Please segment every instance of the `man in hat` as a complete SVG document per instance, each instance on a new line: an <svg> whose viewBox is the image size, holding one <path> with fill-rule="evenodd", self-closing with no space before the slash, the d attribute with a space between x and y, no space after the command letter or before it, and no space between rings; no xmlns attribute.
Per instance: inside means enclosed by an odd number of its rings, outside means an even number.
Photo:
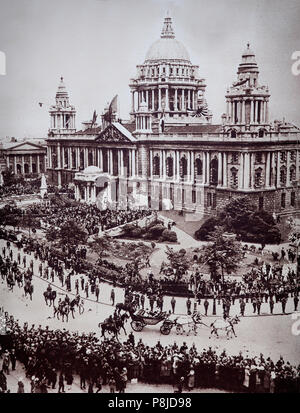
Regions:
<svg viewBox="0 0 300 413"><path fill-rule="evenodd" d="M172 313L174 314L175 310L176 300L174 296L173 296L171 300Z"/></svg>

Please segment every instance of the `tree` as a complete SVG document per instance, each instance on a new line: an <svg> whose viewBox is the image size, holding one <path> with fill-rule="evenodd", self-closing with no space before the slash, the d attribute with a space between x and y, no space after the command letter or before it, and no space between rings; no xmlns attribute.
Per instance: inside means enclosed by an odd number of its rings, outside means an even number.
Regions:
<svg viewBox="0 0 300 413"><path fill-rule="evenodd" d="M89 244L90 249L97 254L100 259L104 256L106 251L110 248L111 244L111 237L110 237L106 235L102 237L97 237L91 242Z"/></svg>
<svg viewBox="0 0 300 413"><path fill-rule="evenodd" d="M235 270L243 258L241 244L233 239L225 237L224 234L224 227L218 226L208 237L209 244L204 247L203 261L209 265L211 272L212 277L216 276L219 269L221 270L222 278L222 282L224 282L224 270L228 274Z"/></svg>
<svg viewBox="0 0 300 413"><path fill-rule="evenodd" d="M279 243L281 238L280 232L276 224L272 215L266 211L262 210L257 210L256 206L246 197L239 197L231 200L226 206L219 210L216 217L212 217L205 221L200 228L200 229L195 232L195 238L203 240L207 240L209 235L214 231L217 226L223 226L225 231L233 232L239 236L244 242L258 242L262 244L271 243Z"/></svg>
<svg viewBox="0 0 300 413"><path fill-rule="evenodd" d="M86 241L88 236L85 230L73 220L69 220L59 228L58 236L61 245L72 246L74 246L80 244L84 244Z"/></svg>
<svg viewBox="0 0 300 413"><path fill-rule="evenodd" d="M175 281L178 282L182 275L186 272L189 267L189 262L187 257L186 256L186 251L182 249L182 250L176 252L171 248L167 246L166 247L166 253L169 264L175 271Z"/></svg>

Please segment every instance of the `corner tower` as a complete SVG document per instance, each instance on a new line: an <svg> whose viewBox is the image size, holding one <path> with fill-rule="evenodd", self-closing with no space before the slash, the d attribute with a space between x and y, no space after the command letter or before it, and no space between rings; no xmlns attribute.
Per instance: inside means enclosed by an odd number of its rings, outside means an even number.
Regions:
<svg viewBox="0 0 300 413"><path fill-rule="evenodd" d="M269 109L268 105L270 96L268 86L260 86L258 79L259 71L254 52L250 48L249 42L246 49L242 55L242 61L238 67L237 76L237 81L227 90L226 99L227 106L226 115L224 114L222 118L227 130L229 126L236 133L244 131L250 131L258 134L269 128Z"/></svg>
<svg viewBox="0 0 300 413"><path fill-rule="evenodd" d="M64 83L63 77L61 77L55 99L56 103L54 106L51 106L49 111L50 115L50 121L49 136L52 136L64 134L71 134L76 132L75 123L76 110L74 106L70 105L69 100L69 96Z"/></svg>

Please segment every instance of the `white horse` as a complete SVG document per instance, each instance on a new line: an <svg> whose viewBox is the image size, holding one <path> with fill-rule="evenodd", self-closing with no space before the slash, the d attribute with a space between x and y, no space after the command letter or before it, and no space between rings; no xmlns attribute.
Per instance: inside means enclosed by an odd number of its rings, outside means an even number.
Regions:
<svg viewBox="0 0 300 413"><path fill-rule="evenodd" d="M236 338L236 336L233 325L238 323L240 320L238 316L233 316L235 317L224 319L219 319L215 320L210 326L211 328L210 339L213 334L215 334L217 338L218 336L219 338L218 331L218 330L222 330L226 331L227 339L231 338L228 336L233 334Z"/></svg>

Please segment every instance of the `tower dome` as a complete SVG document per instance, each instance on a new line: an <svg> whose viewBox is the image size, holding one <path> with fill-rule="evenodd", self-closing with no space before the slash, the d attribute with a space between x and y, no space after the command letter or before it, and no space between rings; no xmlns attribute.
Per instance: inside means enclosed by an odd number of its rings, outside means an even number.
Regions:
<svg viewBox="0 0 300 413"><path fill-rule="evenodd" d="M175 39L175 35L172 26L172 21L170 17L166 17L164 20L164 23L160 38L151 45L146 55L145 63L149 61L170 60L179 60L183 61L190 62L189 54L186 49L184 45L179 41Z"/></svg>

